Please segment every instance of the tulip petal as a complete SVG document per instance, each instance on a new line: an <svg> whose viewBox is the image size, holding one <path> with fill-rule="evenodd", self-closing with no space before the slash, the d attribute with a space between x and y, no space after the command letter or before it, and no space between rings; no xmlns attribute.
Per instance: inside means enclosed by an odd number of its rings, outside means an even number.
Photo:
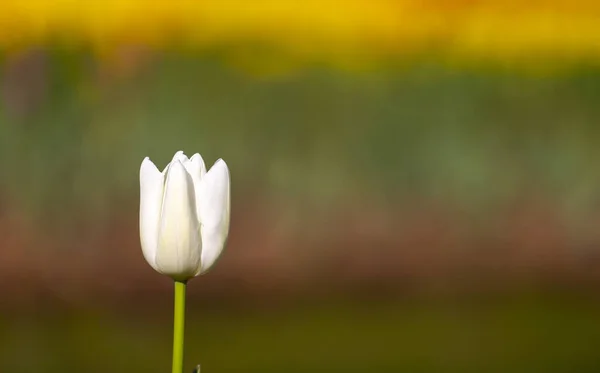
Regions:
<svg viewBox="0 0 600 373"><path fill-rule="evenodd" d="M173 161L178 160L182 163L184 163L188 161L188 157L185 155L183 151L177 151L174 156Z"/></svg>
<svg viewBox="0 0 600 373"><path fill-rule="evenodd" d="M201 266L198 274L208 271L215 263L221 254L225 246L229 231L230 213L230 177L228 168L225 162L220 158L211 169L206 174L202 180L196 194L198 205L199 216L201 225L202 249L201 258Z"/></svg>
<svg viewBox="0 0 600 373"><path fill-rule="evenodd" d="M164 180L163 175L147 156L143 161L140 170L140 237L143 255L147 262L157 271L156 260L156 254L158 243L158 234L164 185Z"/></svg>
<svg viewBox="0 0 600 373"><path fill-rule="evenodd" d="M194 276L200 267L201 251L200 231L195 206L195 193L192 179L179 159L174 159L169 168L165 185L158 239L158 248L156 254L156 263L159 272L179 280L184 280Z"/></svg>
<svg viewBox="0 0 600 373"><path fill-rule="evenodd" d="M207 172L204 160L203 159L200 154L196 153L190 158L190 162L186 168L187 168L190 173L193 177L198 176L199 179L203 178Z"/></svg>
<svg viewBox="0 0 600 373"><path fill-rule="evenodd" d="M191 176L194 184L195 192L197 193L200 187L200 182L206 173L206 167L204 162L202 158L199 154L194 154L190 159L190 161L185 164L186 169ZM199 210L197 210L197 215L199 218ZM196 208L198 208L198 203L196 203Z"/></svg>
<svg viewBox="0 0 600 373"><path fill-rule="evenodd" d="M185 165L189 160L182 150L176 152L171 162L168 163L166 167L162 170L163 175L166 175L171 164L177 160L178 160Z"/></svg>

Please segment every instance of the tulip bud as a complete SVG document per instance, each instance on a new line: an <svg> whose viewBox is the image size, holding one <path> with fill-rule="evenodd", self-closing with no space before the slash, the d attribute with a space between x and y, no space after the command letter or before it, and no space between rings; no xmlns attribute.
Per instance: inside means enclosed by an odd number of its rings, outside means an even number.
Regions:
<svg viewBox="0 0 600 373"><path fill-rule="evenodd" d="M220 158L208 172L201 156L197 153L189 159L181 151L176 153L173 159L161 173L148 157L143 160L140 171L140 236L143 255L148 263L158 272L179 281L184 281L208 271L220 256L226 243L229 229L230 203L230 186L229 171L225 162Z"/></svg>

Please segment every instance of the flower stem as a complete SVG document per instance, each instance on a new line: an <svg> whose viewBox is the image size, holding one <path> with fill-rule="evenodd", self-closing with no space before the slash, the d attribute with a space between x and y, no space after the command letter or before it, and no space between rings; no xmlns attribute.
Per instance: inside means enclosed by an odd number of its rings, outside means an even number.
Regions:
<svg viewBox="0 0 600 373"><path fill-rule="evenodd" d="M184 334L185 320L185 307L186 285L186 281L177 281L176 279L175 284L174 311L174 328L173 351L172 373L182 373L183 371Z"/></svg>

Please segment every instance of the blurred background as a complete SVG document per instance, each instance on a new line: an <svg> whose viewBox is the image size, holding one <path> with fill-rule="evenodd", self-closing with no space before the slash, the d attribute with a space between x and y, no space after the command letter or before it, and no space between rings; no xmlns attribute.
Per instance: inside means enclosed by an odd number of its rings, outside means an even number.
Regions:
<svg viewBox="0 0 600 373"><path fill-rule="evenodd" d="M171 366L172 282L152 270L142 257L138 234L139 166L147 155L162 169L177 150L202 154L208 165L224 157L232 174L232 210L230 240L224 256L212 272L190 282L186 336L186 371L201 361L204 372L600 372L600 80L600 4L594 1L398 0L112 1L85 2L69 1L2 0L0 7L0 372L168 372Z"/></svg>

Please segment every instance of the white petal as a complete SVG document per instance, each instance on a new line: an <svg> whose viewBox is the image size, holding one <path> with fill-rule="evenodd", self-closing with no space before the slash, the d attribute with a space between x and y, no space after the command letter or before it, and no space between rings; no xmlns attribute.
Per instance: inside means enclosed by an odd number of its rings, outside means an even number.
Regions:
<svg viewBox="0 0 600 373"><path fill-rule="evenodd" d="M164 184L164 179L162 174L156 167L153 162L147 157L143 160L140 170L140 237L143 255L147 262L157 271L155 258L158 244L158 234L161 210Z"/></svg>
<svg viewBox="0 0 600 373"><path fill-rule="evenodd" d="M174 156L173 161L178 160L183 163L187 162L188 161L188 157L185 155L183 151L177 151Z"/></svg>
<svg viewBox="0 0 600 373"><path fill-rule="evenodd" d="M184 166L189 160L182 150L176 152L171 162L167 164L167 165L162 172L164 176L167 173L170 166L174 161L178 160L184 164Z"/></svg>
<svg viewBox="0 0 600 373"><path fill-rule="evenodd" d="M200 179L204 177L207 171L206 168L205 163L203 159L200 155L201 154L196 153L190 158L190 162L188 167L187 168L190 173L193 177L196 176Z"/></svg>
<svg viewBox="0 0 600 373"><path fill-rule="evenodd" d="M180 160L174 160L168 170L164 193L156 258L156 264L160 272L179 280L191 278L196 274L200 265L201 241L198 220L196 213L193 181Z"/></svg>
<svg viewBox="0 0 600 373"><path fill-rule="evenodd" d="M210 269L220 256L225 246L229 231L230 209L230 179L228 167L222 159L219 159L211 169L206 173L205 177L201 180L200 187L196 194L197 197L199 216L201 224L202 248L201 268L198 274L203 273Z"/></svg>
<svg viewBox="0 0 600 373"><path fill-rule="evenodd" d="M200 182L206 173L206 167L204 162L202 158L199 154L196 154L191 157L189 161L184 165L189 174L191 175L194 185L196 196L200 188ZM199 217L200 212L197 209L197 216ZM198 208L198 203L196 203L196 208Z"/></svg>

